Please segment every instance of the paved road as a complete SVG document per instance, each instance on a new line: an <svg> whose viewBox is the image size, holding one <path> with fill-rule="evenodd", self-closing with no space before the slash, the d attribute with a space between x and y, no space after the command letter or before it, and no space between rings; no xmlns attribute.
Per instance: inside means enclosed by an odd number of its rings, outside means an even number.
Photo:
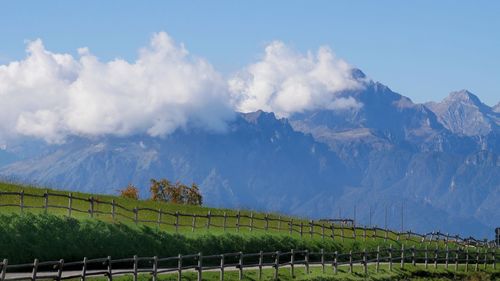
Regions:
<svg viewBox="0 0 500 281"><path fill-rule="evenodd" d="M31 280L32 274L30 271L25 273L6 273L6 280ZM36 280L53 280L57 275L57 271L53 271L51 272L37 272ZM85 274L89 277L106 277L106 270L87 270ZM62 278L66 278L74 276L74 278L78 278L81 273L81 270L77 270L73 271L64 271L62 274ZM113 269L113 276L119 276L128 274L132 274L132 269ZM140 268L138 270L139 274L150 274L150 268ZM162 273L158 273L158 275L171 274L178 274L175 268L168 268L174 270L174 271ZM226 267L224 271L238 271L238 267ZM259 270L258 265L253 267L245 267L244 270ZM221 269L207 269L202 272L219 272ZM186 269L181 272L196 272L196 269ZM393 267L399 269L400 263L393 262ZM321 267L321 264L313 263L315 264L310 264L310 267ZM302 264L297 264L294 268L303 268L306 266ZM450 263L449 267L450 271L454 269L455 264ZM272 269L274 266L263 266L262 269ZM474 270L475 264L469 264L471 270ZM279 268L290 268L290 265L284 265ZM353 266L358 268L363 265L357 264L353 264ZM434 264L432 263L428 263L429 268L433 268ZM384 262L380 262L380 265L387 265L390 263ZM338 267L348 267L348 264L342 264ZM327 267L332 267L331 263L324 265ZM418 263L417 266L424 266L424 263ZM374 265L377 263L373 262L368 265ZM159 268L159 271L166 268ZM439 266L444 266L444 264L439 264ZM483 268L482 263L479 268ZM493 265L488 264L488 268ZM146 272L141 272L141 270L148 271Z"/></svg>

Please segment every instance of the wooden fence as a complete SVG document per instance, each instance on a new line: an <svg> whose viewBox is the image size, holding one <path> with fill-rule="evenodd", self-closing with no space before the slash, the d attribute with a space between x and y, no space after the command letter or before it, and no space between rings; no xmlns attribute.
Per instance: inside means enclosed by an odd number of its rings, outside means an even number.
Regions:
<svg viewBox="0 0 500 281"><path fill-rule="evenodd" d="M67 216L72 217L75 213L86 214L91 218L106 215L113 221L118 218L130 221L136 224L154 224L159 228L167 226L178 233L180 228L185 231L195 231L201 229L208 230L215 228L225 231L232 230L238 232L243 229L250 231L258 230L263 231L286 232L291 235L300 235L300 237L317 237L342 240L349 239L382 239L386 242L391 241L395 242L412 241L416 243L428 242L429 247L432 242L448 244L450 242L463 246L498 246L486 240L481 241L472 237L464 238L458 235L450 235L438 231L425 234L421 234L410 231L402 232L394 231L377 227L365 227L353 225L348 226L324 221L304 220L290 218L286 220L280 216L271 216L267 214L254 217L254 213L244 214L239 211L234 214L212 214L210 210L205 214L191 214L179 212L170 212L157 209L136 207L131 209L115 202L115 200L105 201L92 197L84 198L70 194L54 193L47 191L43 194L27 193L23 191L17 192L0 191L0 207L18 207L22 213L30 209L41 209L47 212L51 209L61 209L66 211ZM49 199L55 197L67 199L67 205L53 205ZM26 204L26 198L34 198L43 199L43 205L32 205ZM11 196L18 197L18 204L1 202L4 196ZM75 205L76 201L80 203L79 207ZM103 206L108 206L107 210L103 210Z"/></svg>
<svg viewBox="0 0 500 281"><path fill-rule="evenodd" d="M168 257L141 257L135 256L131 258L115 259L109 257L94 259L85 258L81 261L73 262L66 262L62 259L58 261L41 262L36 258L33 263L9 265L6 258L0 264L0 281L15 280L32 280L49 279L58 280L80 278L85 281L87 277L106 276L108 280L112 281L113 276L132 274L134 281L137 281L139 274L150 274L153 281L156 281L159 274L175 273L179 281L186 272L196 272L198 281L202 281L203 271L218 271L221 281L225 280L224 274L226 270L239 271L239 280L243 279L245 269L258 271L258 277L261 281L263 268L271 268L274 272L274 280L277 280L280 268L290 270L291 277L295 277L295 266L304 267L306 273L310 274L310 266L320 266L324 274L327 267L331 267L334 274L338 273L340 265L346 267L349 273L353 273L356 265L361 266L362 273L369 274L368 265L376 266L374 272L379 272L380 264L386 264L391 272L396 267L404 268L406 264L437 268L438 264L452 270L458 271L460 264L463 271L486 269L488 265L495 270L498 257L497 249L485 249L481 251L477 248L453 249L405 248L403 244L402 247L397 249L391 247L383 249L379 247L370 251L351 252L345 253L319 251L313 252L306 250L293 250L286 252L262 252L245 254L241 252L210 255L197 254Z"/></svg>

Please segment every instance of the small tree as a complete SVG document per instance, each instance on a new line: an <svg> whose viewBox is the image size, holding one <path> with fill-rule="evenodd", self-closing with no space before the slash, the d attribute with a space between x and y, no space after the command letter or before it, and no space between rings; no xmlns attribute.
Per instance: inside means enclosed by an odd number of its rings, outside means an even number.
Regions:
<svg viewBox="0 0 500 281"><path fill-rule="evenodd" d="M191 188L188 188L187 198L186 203L192 205L202 205L202 196L198 187L195 183L192 183Z"/></svg>
<svg viewBox="0 0 500 281"><path fill-rule="evenodd" d="M137 200L139 199L139 192L138 188L137 188L131 184L130 183L127 187L121 190L120 191L120 196L125 198L129 198Z"/></svg>
<svg viewBox="0 0 500 281"><path fill-rule="evenodd" d="M159 180L151 179L151 184L150 189L151 195L151 199L157 201L164 201L173 203L178 204L183 204L202 205L202 197L197 186L193 183L191 187L186 186L179 181L172 185L168 179L163 179Z"/></svg>

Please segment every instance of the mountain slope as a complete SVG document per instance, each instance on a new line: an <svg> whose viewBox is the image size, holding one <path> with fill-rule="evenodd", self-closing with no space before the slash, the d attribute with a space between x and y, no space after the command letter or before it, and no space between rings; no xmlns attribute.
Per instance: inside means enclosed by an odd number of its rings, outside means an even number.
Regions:
<svg viewBox="0 0 500 281"><path fill-rule="evenodd" d="M295 114L286 119L278 119L274 114L260 111L239 115L229 123L226 132L216 133L194 128L179 130L164 138L137 135L127 137L71 138L61 145L51 145L30 141L10 145L0 151L0 177L82 191L113 193L130 183L140 186L142 195L147 196L149 179L166 177L172 180L193 181L199 183L207 203L212 206L239 207L309 216L314 218L331 217L353 217L355 205L357 223L385 225L385 208L389 211L387 224L393 228L400 228L400 207L404 203L405 227L422 233L438 229L468 235L491 236L499 220L500 190L500 134L498 130L498 113L468 92L455 93L440 103L417 104L379 83L368 80L359 70L357 76L364 86L360 89L337 93L338 97L355 99L362 106L338 110L313 110ZM370 221L370 208L373 214Z"/></svg>
<svg viewBox="0 0 500 281"><path fill-rule="evenodd" d="M471 93L465 90L457 92L452 92L449 96L439 103L431 102L425 105L436 114L441 124L454 133L469 136L484 136L494 131L498 132L500 129L500 114L480 101L478 97Z"/></svg>

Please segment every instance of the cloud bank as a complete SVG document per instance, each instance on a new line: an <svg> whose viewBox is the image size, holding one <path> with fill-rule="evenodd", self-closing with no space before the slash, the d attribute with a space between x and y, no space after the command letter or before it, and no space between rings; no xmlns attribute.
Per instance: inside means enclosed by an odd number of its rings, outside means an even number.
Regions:
<svg viewBox="0 0 500 281"><path fill-rule="evenodd" d="M182 45L178 45L164 32L153 35L149 46L140 50L138 59L132 63L119 59L108 62L101 62L85 48L79 49L79 59L67 54L57 54L47 51L40 40L29 42L27 49L27 57L23 60L0 66L0 139L15 135L24 135L37 137L53 143L63 142L66 136L71 135L91 136L108 134L121 136L137 133L146 133L152 136L163 136L189 124L213 130L223 130L227 121L233 114L225 81L206 60L192 57Z"/></svg>
<svg viewBox="0 0 500 281"><path fill-rule="evenodd" d="M239 111L248 112L260 109L275 112L278 116L286 117L294 113L317 109L327 109L338 110L362 107L353 97L340 97L336 94L342 91L357 89L363 86L352 76L352 67L344 61L335 57L332 51L327 47L321 47L315 55L310 52L305 55L295 52L279 41L275 41L266 47L262 60L247 67L228 82L234 103Z"/></svg>
<svg viewBox="0 0 500 281"><path fill-rule="evenodd" d="M153 36L148 46L140 50L136 61L130 62L120 59L102 62L86 48L79 49L77 58L67 54L52 53L46 49L40 39L27 43L27 58L0 66L0 141L19 136L30 136L43 139L50 143L62 143L68 135L90 136L111 135L123 136L140 133L156 136L165 136L177 129L193 126L215 131L223 131L227 123L234 115L234 111L248 112L258 110L272 111L282 117L306 110L321 109L343 110L363 106L351 97L338 97L338 92L359 88L360 84L352 75L352 68L344 61L336 58L330 49L323 47L315 53L302 54L295 52L280 42L274 42L267 46L262 60L248 66L226 80L206 60L190 55L182 44L178 44L163 31Z"/></svg>

